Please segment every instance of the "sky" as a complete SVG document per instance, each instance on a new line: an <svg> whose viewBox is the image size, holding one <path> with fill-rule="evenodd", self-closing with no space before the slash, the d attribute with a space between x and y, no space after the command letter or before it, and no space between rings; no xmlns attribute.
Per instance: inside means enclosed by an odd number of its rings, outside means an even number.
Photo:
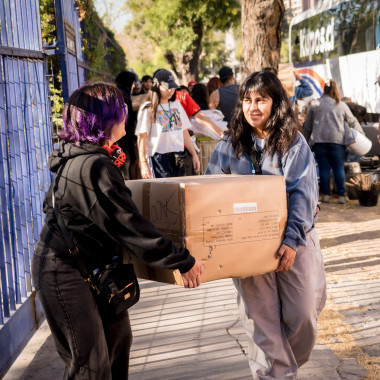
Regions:
<svg viewBox="0 0 380 380"><path fill-rule="evenodd" d="M131 17L125 10L122 10L124 3L123 1L99 0L94 0L94 4L96 9L98 13L101 18L103 17L106 11L105 3L109 7L109 11L111 14L113 21L109 27L113 31L117 33L121 33L127 24Z"/></svg>

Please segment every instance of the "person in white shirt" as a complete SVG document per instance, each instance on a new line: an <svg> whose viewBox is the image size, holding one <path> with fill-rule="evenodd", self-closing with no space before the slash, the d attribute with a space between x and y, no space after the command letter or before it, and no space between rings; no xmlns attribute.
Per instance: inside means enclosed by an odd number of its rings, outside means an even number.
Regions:
<svg viewBox="0 0 380 380"><path fill-rule="evenodd" d="M153 85L146 102L140 108L136 129L136 133L138 140L139 157L141 174L142 178L162 178L184 176L185 172L184 160L186 154L184 150L185 145L192 157L194 171L198 172L200 168L200 163L188 131L191 126L190 122L181 104L175 100L175 89L179 87L176 83L172 74L168 70L157 70L154 75L153 80Z"/></svg>
<svg viewBox="0 0 380 380"><path fill-rule="evenodd" d="M379 99L376 104L375 112L378 114L380 114L380 99ZM377 136L377 142L380 146L380 115L378 120L379 124L379 128ZM376 82L375 81L375 85L378 85L380 88L380 75L379 75Z"/></svg>

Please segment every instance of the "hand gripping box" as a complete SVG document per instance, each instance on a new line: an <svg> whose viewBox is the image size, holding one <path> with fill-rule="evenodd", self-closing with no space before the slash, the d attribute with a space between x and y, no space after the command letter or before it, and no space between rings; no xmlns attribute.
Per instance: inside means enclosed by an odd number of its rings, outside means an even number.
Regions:
<svg viewBox="0 0 380 380"><path fill-rule="evenodd" d="M267 176L214 175L127 181L127 186L132 190L132 198L141 213L169 238L179 245L186 246L192 255L202 262L204 269L202 283L223 278L240 278L274 271L278 266L277 251L281 244L287 219L287 202L284 177L280 176ZM179 271L148 267L136 258L132 257L138 277L163 282L182 285L182 279Z"/></svg>

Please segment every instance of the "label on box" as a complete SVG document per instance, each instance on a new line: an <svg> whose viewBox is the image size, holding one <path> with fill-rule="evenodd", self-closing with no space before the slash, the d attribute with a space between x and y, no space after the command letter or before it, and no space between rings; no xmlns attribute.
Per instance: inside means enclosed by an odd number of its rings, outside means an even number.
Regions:
<svg viewBox="0 0 380 380"><path fill-rule="evenodd" d="M251 241L278 239L280 236L280 219L277 211L270 211L260 213L256 212L210 217L204 218L203 231L203 246L214 246L228 244L243 243Z"/></svg>
<svg viewBox="0 0 380 380"><path fill-rule="evenodd" d="M234 203L233 206L233 210L234 214L241 213L248 213L257 212L257 202L249 202L247 203Z"/></svg>

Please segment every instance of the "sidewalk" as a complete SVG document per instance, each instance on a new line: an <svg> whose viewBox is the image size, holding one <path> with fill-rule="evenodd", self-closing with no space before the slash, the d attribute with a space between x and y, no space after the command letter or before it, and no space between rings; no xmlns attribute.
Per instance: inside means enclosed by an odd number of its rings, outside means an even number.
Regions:
<svg viewBox="0 0 380 380"><path fill-rule="evenodd" d="M368 208L358 206L356 200L344 205L339 205L335 202L323 206L317 226L325 261L328 284L328 301L319 321L319 337L310 361L300 369L298 379L303 380L315 379L338 380L380 379L380 206ZM216 379L221 380L252 379L246 356L245 336L239 320L235 298L235 290L231 280L227 279L203 284L199 289L189 290L175 286L141 280L141 301L130 310L134 338L131 357L130 380L155 380ZM3 380L34 380L62 378L63 366L56 352L46 321L34 336L5 376Z"/></svg>

